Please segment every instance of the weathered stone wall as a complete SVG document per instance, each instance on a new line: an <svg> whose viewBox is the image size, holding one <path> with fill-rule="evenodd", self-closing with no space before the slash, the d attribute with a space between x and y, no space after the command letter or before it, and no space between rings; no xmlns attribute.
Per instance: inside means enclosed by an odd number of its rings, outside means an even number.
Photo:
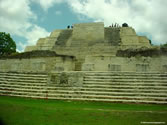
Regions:
<svg viewBox="0 0 167 125"><path fill-rule="evenodd" d="M149 57L139 56L133 57L127 58L129 57L124 57L108 56L110 55L106 56L98 55L100 56L87 56L84 65L83 63L82 70L85 71L114 71L131 72L167 72L167 56L153 57Z"/></svg>
<svg viewBox="0 0 167 125"><path fill-rule="evenodd" d="M70 71L74 70L74 66L73 59L69 57L40 57L38 58L20 59L0 59L0 71L3 72L35 72L42 72L59 71Z"/></svg>
<svg viewBox="0 0 167 125"><path fill-rule="evenodd" d="M36 45L32 46L27 46L24 51L26 52L30 51L39 50L52 50L53 46L54 47L57 40L60 35L60 33L64 30L56 30L52 32L51 32L50 36L45 38L41 38L37 41Z"/></svg>
<svg viewBox="0 0 167 125"><path fill-rule="evenodd" d="M106 28L105 28L104 32L105 30L105 43L107 43L111 46L119 46L121 43L120 32L120 28L116 28L112 27L113 28L110 27Z"/></svg>
<svg viewBox="0 0 167 125"><path fill-rule="evenodd" d="M72 36L69 40L67 46L79 46L77 47L84 46L89 46L93 45L97 43L104 42L104 23L83 23L81 24L75 24L73 28L73 31Z"/></svg>
<svg viewBox="0 0 167 125"><path fill-rule="evenodd" d="M138 47L145 46L150 47L149 40L145 37L137 36L135 31L133 28L129 27L104 27L104 23L83 23L79 24L74 24L74 25L73 29L56 30L51 33L49 37L39 39L36 45L37 46L30 46L26 47L25 51L40 50L52 50L59 54L72 55L77 57L77 59L82 60L84 59L86 55L103 53L111 54L113 55L117 49L116 48L121 47L127 47L125 48L132 47ZM114 50L113 46L116 47Z"/></svg>
<svg viewBox="0 0 167 125"><path fill-rule="evenodd" d="M48 85L51 86L57 86L61 87L59 86L63 87L61 86L68 87L77 87L75 86L80 87L84 84L83 83L84 72L80 72L76 71L74 72L70 71L68 72L50 72L49 74Z"/></svg>
<svg viewBox="0 0 167 125"><path fill-rule="evenodd" d="M146 37L142 36L138 36L135 31L132 27L121 27L120 30L121 44L121 45L126 46L143 46L150 47L150 45L149 41Z"/></svg>
<svg viewBox="0 0 167 125"><path fill-rule="evenodd" d="M51 50L56 52L57 54L62 55L75 56L76 58L77 59L72 62L76 65L75 66L74 70L77 71L85 70L100 71L128 71L126 70L133 71L139 71L136 67L140 69L140 67L146 67L148 71L148 66L143 66L135 64L135 67L133 64L131 69L130 67L127 69L122 67L122 64L126 63L126 58L116 57L117 50L122 50L126 48L140 48L143 46L149 48L151 47L149 41L146 37L138 36L133 28L129 27L104 27L104 23L82 23L80 24L75 24L73 28L73 29L56 30L51 33L49 37L39 39L36 45L37 46L28 47L27 46L26 51L37 50ZM94 60L92 61L96 60L96 62L87 62L87 58L86 57L92 58ZM63 69L58 66L57 66L56 70L58 71L62 71ZM57 62L56 65L62 65L61 62ZM98 58L98 55L100 55L105 59ZM113 58L110 60L107 60L108 56ZM121 63L121 67L118 65L115 63ZM101 65L104 63L106 66ZM133 62L135 63L134 59Z"/></svg>
<svg viewBox="0 0 167 125"><path fill-rule="evenodd" d="M73 30L71 29L65 29L67 30L62 30L57 38L57 41L55 42L55 46L59 46L64 47L66 46L67 42L72 35Z"/></svg>

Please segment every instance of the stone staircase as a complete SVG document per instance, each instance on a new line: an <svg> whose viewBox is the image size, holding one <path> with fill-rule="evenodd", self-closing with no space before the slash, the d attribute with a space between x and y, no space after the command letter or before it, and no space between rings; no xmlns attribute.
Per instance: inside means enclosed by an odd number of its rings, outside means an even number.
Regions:
<svg viewBox="0 0 167 125"><path fill-rule="evenodd" d="M149 73L124 73L94 72L89 72L91 73L86 73L86 75L84 79L84 89L89 92L88 96L92 96L94 100L95 99L101 101L125 102L144 103L163 103L167 104L167 74ZM92 93L90 92L93 91Z"/></svg>
<svg viewBox="0 0 167 125"><path fill-rule="evenodd" d="M0 95L16 96L27 97L37 98L58 99L76 100L97 101L117 102L132 103L148 103L163 104L167 104L167 74L153 73L134 73L102 72L85 72L83 83L83 87L62 87L48 84L47 81L48 76L45 74L33 74L11 73L0 73Z"/></svg>
<svg viewBox="0 0 167 125"><path fill-rule="evenodd" d="M25 97L40 98L46 98L46 94L47 92L46 88L47 84L47 76L46 74L28 73L8 73L0 72L0 95L15 96Z"/></svg>

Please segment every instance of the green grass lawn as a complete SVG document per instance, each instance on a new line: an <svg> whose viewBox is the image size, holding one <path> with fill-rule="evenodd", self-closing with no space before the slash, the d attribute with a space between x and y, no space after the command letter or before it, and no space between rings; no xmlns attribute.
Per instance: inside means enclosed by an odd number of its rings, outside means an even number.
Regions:
<svg viewBox="0 0 167 125"><path fill-rule="evenodd" d="M7 125L141 125L141 122L167 122L167 105L161 105L139 104L127 104L115 103L95 102L73 101L51 100L32 99L28 98L8 97L4 96L0 96L0 124Z"/></svg>

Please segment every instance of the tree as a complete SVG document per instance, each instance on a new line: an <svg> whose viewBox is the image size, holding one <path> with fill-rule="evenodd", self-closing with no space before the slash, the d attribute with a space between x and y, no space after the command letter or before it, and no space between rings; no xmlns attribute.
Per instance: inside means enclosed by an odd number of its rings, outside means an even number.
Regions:
<svg viewBox="0 0 167 125"><path fill-rule="evenodd" d="M11 38L9 33L1 32L0 33L0 56L9 55L16 52L16 45L15 41Z"/></svg>
<svg viewBox="0 0 167 125"><path fill-rule="evenodd" d="M123 23L122 26L123 27L128 27L128 24L127 23Z"/></svg>

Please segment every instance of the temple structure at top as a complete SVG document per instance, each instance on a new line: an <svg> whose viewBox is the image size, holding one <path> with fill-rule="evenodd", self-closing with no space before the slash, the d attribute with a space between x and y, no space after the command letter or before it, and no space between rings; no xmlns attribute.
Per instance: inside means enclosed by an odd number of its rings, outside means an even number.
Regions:
<svg viewBox="0 0 167 125"><path fill-rule="evenodd" d="M98 23L88 23L74 24L73 28L71 29L56 30L51 33L49 37L44 38L40 38L35 46L27 46L25 50L27 53L27 51L40 50L49 50L56 51L56 53L73 55L77 57L81 55L81 59L84 56L89 55L93 53L100 54L110 54L117 50L118 49L122 48L139 47L150 47L150 43L148 38L144 36L138 36L133 28L128 26L124 27L104 27L104 23L100 22Z"/></svg>
<svg viewBox="0 0 167 125"><path fill-rule="evenodd" d="M108 71L131 72L167 72L167 56L157 48L153 47L150 43L150 41L147 37L143 36L138 36L133 28L126 25L119 27L112 26L110 27L104 27L104 23L100 22L96 23L88 23L74 24L72 28L65 29L59 30L55 30L51 33L49 37L44 38L40 38L37 42L35 46L26 46L24 54L27 53L45 52L51 53L56 52L55 56L51 55L43 56L42 55L33 57L26 58L26 56L21 56L21 60L16 59L0 60L2 61L6 61L0 70L7 71L33 71L37 72L72 71Z"/></svg>

